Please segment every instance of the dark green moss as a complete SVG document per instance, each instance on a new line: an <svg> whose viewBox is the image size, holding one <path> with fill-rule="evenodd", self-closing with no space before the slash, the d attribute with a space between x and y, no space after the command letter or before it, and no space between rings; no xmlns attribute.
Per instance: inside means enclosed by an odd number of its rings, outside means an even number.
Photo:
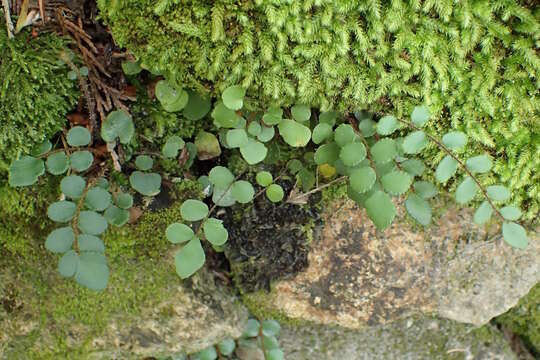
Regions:
<svg viewBox="0 0 540 360"><path fill-rule="evenodd" d="M47 139L63 128L66 121L66 114L73 109L79 95L78 84L67 77L69 69L65 64L59 62L61 52L66 50L66 40L53 34L41 34L35 38L25 31L19 34L13 39L8 39L6 31L0 31L0 104L0 162L0 172L5 171L13 159L22 154L27 153L37 144Z"/></svg>
<svg viewBox="0 0 540 360"><path fill-rule="evenodd" d="M540 357L540 284L538 284L532 288L527 296L523 297L515 307L504 314L496 318L495 322L503 326L521 338L533 355Z"/></svg>

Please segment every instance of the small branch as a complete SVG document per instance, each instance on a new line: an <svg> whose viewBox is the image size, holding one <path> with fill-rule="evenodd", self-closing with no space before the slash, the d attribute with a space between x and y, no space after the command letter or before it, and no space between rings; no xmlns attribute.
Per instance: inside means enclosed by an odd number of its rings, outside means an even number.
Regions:
<svg viewBox="0 0 540 360"><path fill-rule="evenodd" d="M427 132L424 131L412 123L401 119L397 118L397 120L411 128L417 131L423 131L429 139L433 142L448 155L451 156L477 185L481 191L484 197L488 202L494 210L499 217L504 220L504 218L498 209L489 197L485 188L466 166L461 159L460 159L449 149L440 141L435 137Z"/></svg>
<svg viewBox="0 0 540 360"><path fill-rule="evenodd" d="M13 31L14 31L14 27L12 22L11 19L10 9L9 5L8 0L2 0L2 4L3 6L6 24L7 28L8 38L14 38Z"/></svg>
<svg viewBox="0 0 540 360"><path fill-rule="evenodd" d="M311 190L305 193L303 193L293 198L290 198L286 201L289 203L294 203L301 199L310 195L318 192L328 187L345 180L348 179L348 176L342 176L338 178L333 180L332 181L321 186Z"/></svg>

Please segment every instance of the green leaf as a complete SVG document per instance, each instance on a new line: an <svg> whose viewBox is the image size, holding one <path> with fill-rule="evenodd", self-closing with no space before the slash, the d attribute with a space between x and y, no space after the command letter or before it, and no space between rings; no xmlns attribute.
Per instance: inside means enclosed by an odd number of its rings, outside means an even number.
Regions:
<svg viewBox="0 0 540 360"><path fill-rule="evenodd" d="M102 290L106 288L109 276L109 270L104 255L96 252L84 252L80 254L75 279L78 283L92 290Z"/></svg>
<svg viewBox="0 0 540 360"><path fill-rule="evenodd" d="M334 124L335 126L336 120L339 114L335 111L326 111L328 112L324 112L320 113L319 119L319 123L326 123L332 126L333 128Z"/></svg>
<svg viewBox="0 0 540 360"><path fill-rule="evenodd" d="M511 195L510 191L505 187L501 185L491 185L493 186L488 186L486 190L487 194L492 200L497 201L505 201L509 199Z"/></svg>
<svg viewBox="0 0 540 360"><path fill-rule="evenodd" d="M268 360L283 360L284 358L284 354L282 350L280 349L271 349L273 350L266 351L265 354L265 359Z"/></svg>
<svg viewBox="0 0 540 360"><path fill-rule="evenodd" d="M52 148L52 143L47 139L41 143L31 150L30 155L34 157L38 157L44 155L49 152Z"/></svg>
<svg viewBox="0 0 540 360"><path fill-rule="evenodd" d="M283 189L280 185L276 184L270 184L266 189L266 195L268 199L272 202L276 203L281 201L284 197L284 193Z"/></svg>
<svg viewBox="0 0 540 360"><path fill-rule="evenodd" d="M265 351L267 351L267 352L274 349L279 349L279 343L275 336L269 336L263 335L262 338L263 343Z"/></svg>
<svg viewBox="0 0 540 360"><path fill-rule="evenodd" d="M357 165L366 158L366 148L362 143L354 142L353 143L349 143L343 146L341 149L339 157L343 161L344 165L352 167Z"/></svg>
<svg viewBox="0 0 540 360"><path fill-rule="evenodd" d="M218 140L214 134L204 131L200 131L196 137L194 142L197 149L197 155L199 160L206 160L211 159L217 157L221 155L221 148Z"/></svg>
<svg viewBox="0 0 540 360"><path fill-rule="evenodd" d="M253 136L258 136L262 131L262 127L259 122L253 121L249 124L248 129L248 133Z"/></svg>
<svg viewBox="0 0 540 360"><path fill-rule="evenodd" d="M185 90L179 88L178 92L178 96L175 101L171 102L172 103L161 102L161 104L164 110L172 113L180 111L185 108L187 104L189 99L189 95L188 94Z"/></svg>
<svg viewBox="0 0 540 360"><path fill-rule="evenodd" d="M247 145L240 148L240 152L243 157L249 165L254 165L264 160L267 156L268 150L264 144L254 139L250 138Z"/></svg>
<svg viewBox="0 0 540 360"><path fill-rule="evenodd" d="M45 167L43 161L39 159L33 157L27 156L23 156L19 159L14 161L11 165L9 169L9 185L13 187L24 186L28 186L33 184L37 181L38 177L45 173Z"/></svg>
<svg viewBox="0 0 540 360"><path fill-rule="evenodd" d="M518 220L521 216L521 211L519 208L512 206L506 206L500 209L501 216L502 215L503 216L505 220L514 221Z"/></svg>
<svg viewBox="0 0 540 360"><path fill-rule="evenodd" d="M119 207L123 209L128 209L132 207L133 203L133 198L130 194L126 193L120 193L116 195L115 200L115 204Z"/></svg>
<svg viewBox="0 0 540 360"><path fill-rule="evenodd" d="M78 266L79 262L79 257L75 251L71 250L63 255L59 262L58 266L58 270L60 274L64 277L70 277L74 276Z"/></svg>
<svg viewBox="0 0 540 360"><path fill-rule="evenodd" d="M350 175L349 180L351 188L356 192L360 194L364 193L370 190L373 186L376 180L376 173L371 167L367 166L359 169L354 170Z"/></svg>
<svg viewBox="0 0 540 360"><path fill-rule="evenodd" d="M72 168L76 171L81 172L86 170L93 164L94 158L91 152L86 150L82 151L77 151L71 154L70 159L70 163Z"/></svg>
<svg viewBox="0 0 540 360"><path fill-rule="evenodd" d="M226 207L234 205L237 201L232 197L231 188L232 187L223 188L215 187L213 190L212 200L216 206Z"/></svg>
<svg viewBox="0 0 540 360"><path fill-rule="evenodd" d="M89 73L89 69L85 66L83 66L79 68L79 72L81 76L85 77L88 76Z"/></svg>
<svg viewBox="0 0 540 360"><path fill-rule="evenodd" d="M60 175L66 172L69 167L69 160L64 151L60 152L49 155L46 161L46 165L48 172L54 175Z"/></svg>
<svg viewBox="0 0 540 360"><path fill-rule="evenodd" d="M238 85L234 85L236 86L231 86L225 89L222 94L222 99L225 106L232 110L240 110L243 106L243 99L245 95L246 91L245 89Z"/></svg>
<svg viewBox="0 0 540 360"><path fill-rule="evenodd" d="M422 175L425 170L425 166L423 162L421 160L417 159L408 159L401 163L401 167L407 172L411 175L415 176L419 176Z"/></svg>
<svg viewBox="0 0 540 360"><path fill-rule="evenodd" d="M208 206L204 203L198 200L188 199L182 205L180 210L182 218L187 221L198 221L203 219L207 216L209 211Z"/></svg>
<svg viewBox="0 0 540 360"><path fill-rule="evenodd" d="M416 131L406 136L404 140L402 145L403 151L407 154L415 154L421 151L428 143L425 133L422 131Z"/></svg>
<svg viewBox="0 0 540 360"><path fill-rule="evenodd" d="M386 136L391 134L396 130L397 130L399 126L398 122L394 116L387 115L382 118L381 118L377 124L376 129L378 134Z"/></svg>
<svg viewBox="0 0 540 360"><path fill-rule="evenodd" d="M73 70L70 70L67 74L68 79L71 80L76 80L77 78L77 72Z"/></svg>
<svg viewBox="0 0 540 360"><path fill-rule="evenodd" d="M96 212L92 211L81 211L78 218L78 228L84 233L92 235L98 235L104 232L107 228L107 222L105 218L101 215Z"/></svg>
<svg viewBox="0 0 540 360"><path fill-rule="evenodd" d="M255 193L253 186L248 181L240 180L233 183L231 190L231 194L234 199L238 202L242 204L246 204L253 200L253 197Z"/></svg>
<svg viewBox="0 0 540 360"><path fill-rule="evenodd" d="M450 149L458 151L463 149L467 143L467 137L463 132L457 131L453 131L445 134L442 139L442 143L447 147Z"/></svg>
<svg viewBox="0 0 540 360"><path fill-rule="evenodd" d="M225 339L218 343L218 347L220 354L224 356L231 356L236 347L236 343L233 339L227 338L229 339Z"/></svg>
<svg viewBox="0 0 540 360"><path fill-rule="evenodd" d="M164 103L170 104L176 102L180 96L179 91L165 80L161 80L156 83L155 90L155 95L158 100L163 104Z"/></svg>
<svg viewBox="0 0 540 360"><path fill-rule="evenodd" d="M368 215L375 225L379 230L383 230L390 226L396 214L396 210L394 205L389 195L381 191L375 191L365 202L365 207Z"/></svg>
<svg viewBox="0 0 540 360"><path fill-rule="evenodd" d="M413 185L415 191L417 195L424 199L428 199L433 197L437 195L438 191L434 184L430 182L426 181L416 181Z"/></svg>
<svg viewBox="0 0 540 360"><path fill-rule="evenodd" d="M411 119L414 124L418 127L422 127L426 124L430 117L430 113L428 108L426 106L422 105L423 106L416 106L413 110L411 115Z"/></svg>
<svg viewBox="0 0 540 360"><path fill-rule="evenodd" d="M117 227L120 227L126 224L129 220L130 215L129 211L120 208L114 205L110 205L104 212L104 216L108 223Z"/></svg>
<svg viewBox="0 0 540 360"><path fill-rule="evenodd" d="M271 184L273 180L273 177L271 173L267 171L261 171L256 174L256 182L260 185L264 187L265 187Z"/></svg>
<svg viewBox="0 0 540 360"><path fill-rule="evenodd" d="M264 336L278 336L281 330L281 326L280 325L277 321L270 319L268 320L264 320L262 323L262 332Z"/></svg>
<svg viewBox="0 0 540 360"><path fill-rule="evenodd" d="M436 168L435 177L439 183L443 183L450 179L455 174L457 169L458 163L452 156L446 155Z"/></svg>
<svg viewBox="0 0 540 360"><path fill-rule="evenodd" d="M276 106L271 106L268 110L263 116L262 121L267 125L276 125L280 123L282 121L283 111L281 108Z"/></svg>
<svg viewBox="0 0 540 360"><path fill-rule="evenodd" d="M70 175L72 176L67 176L62 179L60 185L61 191L68 197L76 199L80 198L82 195L86 186L86 181L82 177L75 175Z"/></svg>
<svg viewBox="0 0 540 360"><path fill-rule="evenodd" d="M78 237L78 242L79 250L82 251L90 251L102 253L105 251L105 247L103 241L99 238L93 235L85 234L80 234Z"/></svg>
<svg viewBox="0 0 540 360"><path fill-rule="evenodd" d="M377 163L386 163L392 161L397 155L396 142L392 139L386 138L378 141L371 147L370 151L372 155L373 160Z"/></svg>
<svg viewBox="0 0 540 360"><path fill-rule="evenodd" d="M293 119L299 122L304 122L309 120L311 116L311 110L309 106L305 105L297 104L298 105L294 105L291 109L291 112Z"/></svg>
<svg viewBox="0 0 540 360"><path fill-rule="evenodd" d="M139 65L137 61L123 61L121 64L122 69L125 75L131 76L132 75L136 75L142 71L142 69Z"/></svg>
<svg viewBox="0 0 540 360"><path fill-rule="evenodd" d="M188 119L194 121L199 120L203 118L207 115L211 108L211 100L209 96L199 94L199 93L188 90L188 101L183 111L183 115Z"/></svg>
<svg viewBox="0 0 540 360"><path fill-rule="evenodd" d="M410 216L422 225L426 226L431 223L432 213L431 207L427 201L423 199L419 196L411 192L405 202L405 206Z"/></svg>
<svg viewBox="0 0 540 360"><path fill-rule="evenodd" d="M118 137L122 144L126 144L130 142L135 130L131 116L122 110L116 110L109 113L105 120L102 124L101 131L101 135L103 139L107 142L114 142Z"/></svg>
<svg viewBox="0 0 540 360"><path fill-rule="evenodd" d="M216 104L212 112L212 116L214 119L217 127L234 128L237 124L239 120L239 116L232 110L228 108L220 101L216 103Z"/></svg>
<svg viewBox="0 0 540 360"><path fill-rule="evenodd" d="M59 228L52 231L47 238L45 244L45 248L50 251L56 253L63 253L70 250L75 238L74 232L71 227L62 227L64 228Z"/></svg>
<svg viewBox="0 0 540 360"><path fill-rule="evenodd" d="M408 191L411 185L413 178L407 173L403 171L398 170L396 171L392 171L382 176L381 181L384 189L389 193L393 195L399 195L403 194Z"/></svg>
<svg viewBox="0 0 540 360"><path fill-rule="evenodd" d="M352 142L356 139L356 135L352 126L348 124L341 124L335 129L334 134L334 139L337 144L341 147L345 146L347 144Z"/></svg>
<svg viewBox="0 0 540 360"><path fill-rule="evenodd" d="M287 166L288 170L293 174L295 174L299 172L303 167L303 165L301 161L297 159L292 159L288 162Z"/></svg>
<svg viewBox="0 0 540 360"><path fill-rule="evenodd" d="M474 180L468 175L458 186L456 190L456 202L459 204L464 204L472 200L476 194L478 190L478 186Z"/></svg>
<svg viewBox="0 0 540 360"><path fill-rule="evenodd" d="M334 142L330 143L324 144L317 149L314 155L314 160L317 165L321 165L326 163L328 164L332 164L339 158L340 150L339 146Z"/></svg>
<svg viewBox="0 0 540 360"><path fill-rule="evenodd" d="M142 171L146 171L151 169L153 165L153 160L150 156L146 155L138 155L135 160L135 164L138 169Z"/></svg>
<svg viewBox="0 0 540 360"><path fill-rule="evenodd" d="M476 211L474 215L473 219L476 224L480 225L484 224L489 221L492 215L493 209L489 203L488 201L483 201L482 203Z"/></svg>
<svg viewBox="0 0 540 360"><path fill-rule="evenodd" d="M478 156L472 157L466 160L466 167L473 173L484 173L489 171L492 167L492 161L490 157L486 155L480 155Z"/></svg>
<svg viewBox="0 0 540 360"><path fill-rule="evenodd" d="M75 214L76 208L76 204L72 202L68 201L59 201L53 203L48 207L47 212L47 216L53 221L62 223L67 222L71 220Z"/></svg>
<svg viewBox="0 0 540 360"><path fill-rule="evenodd" d="M135 171L129 176L129 181L132 188L141 194L147 196L152 196L156 195L160 192L161 182L161 176L156 173L144 173L139 171Z"/></svg>
<svg viewBox="0 0 540 360"><path fill-rule="evenodd" d="M220 188L225 188L229 186L234 180L234 176L228 168L221 166L216 166L211 169L208 176L211 183Z"/></svg>
<svg viewBox="0 0 540 360"><path fill-rule="evenodd" d="M372 136L376 133L376 127L377 123L370 119L365 119L359 122L359 129L362 134L365 138L368 138Z"/></svg>
<svg viewBox="0 0 540 360"><path fill-rule="evenodd" d="M249 141L246 131L243 129L233 129L227 131L226 139L227 143L230 148L238 148L247 145Z"/></svg>
<svg viewBox="0 0 540 360"><path fill-rule="evenodd" d="M221 220L213 218L209 218L204 222L203 226L204 234L206 238L211 244L215 246L219 246L224 245L228 238L228 232L224 227Z"/></svg>
<svg viewBox="0 0 540 360"><path fill-rule="evenodd" d="M525 249L527 246L529 241L525 230L522 226L516 223L512 222L504 222L502 226L503 239L511 246L520 249Z"/></svg>
<svg viewBox="0 0 540 360"><path fill-rule="evenodd" d="M218 358L218 355L214 346L210 346L202 350L197 353L197 360L214 360Z"/></svg>
<svg viewBox="0 0 540 360"><path fill-rule="evenodd" d="M256 337L258 337L260 329L260 322L255 319L248 319L247 325L242 335L243 338Z"/></svg>
<svg viewBox="0 0 540 360"><path fill-rule="evenodd" d="M280 122L278 126L280 134L286 143L293 147L302 147L306 146L311 138L311 132L309 128L295 121L287 119L285 119Z"/></svg>
<svg viewBox="0 0 540 360"><path fill-rule="evenodd" d="M298 172L297 177L299 179L302 186L303 191L305 192L311 189L315 184L316 179L315 176L314 172L309 170L308 168L303 168Z"/></svg>
<svg viewBox="0 0 540 360"><path fill-rule="evenodd" d="M69 145L75 147L81 146L85 146L89 144L91 139L91 135L89 131L85 127L79 126L75 126L68 131L66 139Z"/></svg>
<svg viewBox="0 0 540 360"><path fill-rule="evenodd" d="M262 126L261 131L259 135L257 135L257 139L262 142L267 142L271 140L272 140L275 135L275 131L274 127L272 127Z"/></svg>
<svg viewBox="0 0 540 360"><path fill-rule="evenodd" d="M85 204L89 209L97 211L102 211L106 209L111 203L111 195L108 191L103 189L99 187L92 187L87 193L85 199Z"/></svg>
<svg viewBox="0 0 540 360"><path fill-rule="evenodd" d="M96 186L97 186L106 190L108 189L109 185L109 184L106 178L101 177L99 178L98 178L96 182Z"/></svg>
<svg viewBox="0 0 540 360"><path fill-rule="evenodd" d="M316 125L313 131L312 138L312 139L315 144L319 144L321 143L327 139L333 134L333 130L331 125L325 123L321 123L317 125Z"/></svg>
<svg viewBox="0 0 540 360"><path fill-rule="evenodd" d="M188 226L184 224L178 223L172 223L167 227L166 232L166 236L169 242L176 244L186 242L194 238L195 235L192 229Z"/></svg>
<svg viewBox="0 0 540 360"><path fill-rule="evenodd" d="M185 143L183 139L178 136L174 135L169 137L163 147L162 150L163 155L168 158L173 158L177 157L178 153L178 151L184 148L185 147Z"/></svg>
<svg viewBox="0 0 540 360"><path fill-rule="evenodd" d="M182 279L186 279L192 275L204 265L205 259L205 254L199 239L195 237L186 244L183 248L176 252L175 259L176 272Z"/></svg>

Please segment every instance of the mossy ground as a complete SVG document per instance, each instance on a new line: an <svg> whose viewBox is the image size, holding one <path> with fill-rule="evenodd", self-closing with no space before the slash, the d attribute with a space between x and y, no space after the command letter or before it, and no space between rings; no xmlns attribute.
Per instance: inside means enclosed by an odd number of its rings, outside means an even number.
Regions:
<svg viewBox="0 0 540 360"><path fill-rule="evenodd" d="M0 243L0 304L0 320L4 323L3 329L11 340L0 347L7 359L51 359L66 358L81 359L96 350L92 340L100 335L113 318L120 315L125 319L136 319L142 308L152 308L152 304L158 304L168 292L163 290L179 281L170 256L171 248L164 235L166 226L180 218L180 207L182 200L188 197L199 197L201 189L197 182L184 181L171 191L176 200L170 208L145 213L137 224L109 230L104 237L106 253L111 271L108 288L102 292L91 291L78 285L73 281L61 278L56 269L58 257L43 249L44 239L51 225L44 215L44 210L56 193L51 185L51 192L34 193L34 187L23 192L2 188L0 192L4 201L11 199L11 209L5 222L0 223L0 233L12 234L7 240ZM27 318L29 332L21 331L20 326ZM70 340L71 336L77 338L76 346ZM35 227L27 226L36 223Z"/></svg>

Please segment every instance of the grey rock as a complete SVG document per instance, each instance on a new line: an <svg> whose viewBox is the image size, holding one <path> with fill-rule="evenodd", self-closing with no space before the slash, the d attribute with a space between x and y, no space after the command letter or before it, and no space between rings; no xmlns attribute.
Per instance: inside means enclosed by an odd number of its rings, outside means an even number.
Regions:
<svg viewBox="0 0 540 360"><path fill-rule="evenodd" d="M251 309L280 313L289 318L352 328L385 324L417 314L430 314L466 323L481 325L514 306L540 279L540 244L538 232L529 232L530 244L526 250L514 249L502 242L495 224L490 229L473 224L471 210L448 209L429 227L425 229L413 224L402 211L389 229L381 232L376 229L363 210L359 210L352 201L335 203L324 212L325 224L318 238L311 243L308 268L291 279L275 282L270 294L257 293L246 296Z"/></svg>
<svg viewBox="0 0 540 360"><path fill-rule="evenodd" d="M507 342L497 330L490 327L476 329L469 325L461 324L448 320L424 317L399 320L391 324L374 326L356 330L346 329L339 327L315 325L292 326L285 326L280 337L280 342L286 359L303 360L379 360L396 359L419 360L455 359L466 360L511 360L516 359Z"/></svg>

